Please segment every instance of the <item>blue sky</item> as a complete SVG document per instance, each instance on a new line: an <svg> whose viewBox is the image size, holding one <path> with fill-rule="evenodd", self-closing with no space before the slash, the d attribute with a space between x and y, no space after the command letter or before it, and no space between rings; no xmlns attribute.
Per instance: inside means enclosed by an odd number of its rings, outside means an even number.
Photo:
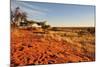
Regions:
<svg viewBox="0 0 100 67"><path fill-rule="evenodd" d="M22 11L26 12L28 16L28 19L39 21L46 21L44 20L48 21L48 25L49 24L52 26L58 26L63 27L61 26L65 27L69 26L68 27L72 26L75 27L80 27L78 26L84 27L95 26L95 6L91 5L81 5L65 4L50 3L36 2L30 2L26 1L28 2L23 1L19 1L11 0L11 9L13 10L18 6L20 7Z"/></svg>

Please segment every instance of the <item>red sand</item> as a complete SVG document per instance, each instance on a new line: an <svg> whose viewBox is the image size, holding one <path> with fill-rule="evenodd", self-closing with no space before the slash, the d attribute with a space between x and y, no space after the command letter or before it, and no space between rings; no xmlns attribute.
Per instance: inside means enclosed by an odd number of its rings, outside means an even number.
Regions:
<svg viewBox="0 0 100 67"><path fill-rule="evenodd" d="M13 29L11 29L11 67L19 66L20 65L24 66L25 65L31 65L46 64L51 64L66 63L81 62L90 61L94 61L95 59L92 53L92 56L90 52L86 51L80 47L78 46L75 47L76 44L71 44L73 43L68 42L61 38L60 37L59 35L53 34L34 33L34 32L32 29L31 31L27 30Z"/></svg>

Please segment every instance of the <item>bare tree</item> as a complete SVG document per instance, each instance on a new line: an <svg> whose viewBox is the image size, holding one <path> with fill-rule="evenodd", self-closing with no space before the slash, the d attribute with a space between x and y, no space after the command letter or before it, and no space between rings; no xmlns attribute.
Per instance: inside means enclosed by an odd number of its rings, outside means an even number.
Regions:
<svg viewBox="0 0 100 67"><path fill-rule="evenodd" d="M20 9L18 6L15 10L14 16L15 18L15 22L18 21L18 20L21 16Z"/></svg>

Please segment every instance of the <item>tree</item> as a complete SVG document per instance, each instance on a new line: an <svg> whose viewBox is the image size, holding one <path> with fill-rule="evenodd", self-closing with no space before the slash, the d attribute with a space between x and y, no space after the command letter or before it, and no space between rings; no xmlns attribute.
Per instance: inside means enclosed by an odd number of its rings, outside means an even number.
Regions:
<svg viewBox="0 0 100 67"><path fill-rule="evenodd" d="M21 17L20 8L18 7L16 7L14 15L15 20L14 18L14 20L15 22L19 20L18 19Z"/></svg>
<svg viewBox="0 0 100 67"><path fill-rule="evenodd" d="M11 20L10 18L11 22L13 22L14 14L13 16L13 12L12 9L10 14Z"/></svg>

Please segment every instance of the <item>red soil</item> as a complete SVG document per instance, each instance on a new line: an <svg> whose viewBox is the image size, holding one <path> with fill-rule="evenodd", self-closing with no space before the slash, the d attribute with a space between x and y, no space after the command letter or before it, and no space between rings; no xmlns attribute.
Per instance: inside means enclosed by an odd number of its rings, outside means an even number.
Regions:
<svg viewBox="0 0 100 67"><path fill-rule="evenodd" d="M51 64L66 63L81 62L90 61L94 61L94 57L93 54L91 55L92 54L84 50L80 47L79 46L75 47L75 44L73 44L69 42L66 41L59 36L59 35L47 33L48 34L40 33L34 33L34 32L32 29L31 31L29 30L13 29L11 29L11 67L13 67L21 65L21 66L28 65L46 64Z"/></svg>

